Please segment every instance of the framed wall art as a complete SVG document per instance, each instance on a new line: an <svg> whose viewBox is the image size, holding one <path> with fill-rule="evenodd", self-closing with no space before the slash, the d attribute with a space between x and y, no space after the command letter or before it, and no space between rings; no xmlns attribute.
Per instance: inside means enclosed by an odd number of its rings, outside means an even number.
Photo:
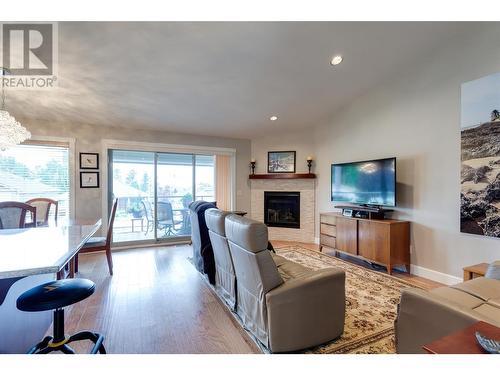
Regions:
<svg viewBox="0 0 500 375"><path fill-rule="evenodd" d="M99 172L82 172L84 171L80 172L80 188L99 188Z"/></svg>
<svg viewBox="0 0 500 375"><path fill-rule="evenodd" d="M296 151L269 151L268 154L268 173L295 173L296 165Z"/></svg>
<svg viewBox="0 0 500 375"><path fill-rule="evenodd" d="M99 169L99 154L97 153L80 153L80 169Z"/></svg>

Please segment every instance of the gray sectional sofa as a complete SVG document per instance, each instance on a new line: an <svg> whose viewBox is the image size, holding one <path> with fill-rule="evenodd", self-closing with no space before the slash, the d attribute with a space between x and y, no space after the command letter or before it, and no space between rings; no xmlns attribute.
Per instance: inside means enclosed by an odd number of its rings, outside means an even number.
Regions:
<svg viewBox="0 0 500 375"><path fill-rule="evenodd" d="M424 353L423 346L437 339L462 329L478 321L483 321L500 327L500 280L481 277L448 287L442 287L426 291L420 289L412 288L403 291L400 303L398 307L398 315L395 323L396 337L396 348L398 353Z"/></svg>

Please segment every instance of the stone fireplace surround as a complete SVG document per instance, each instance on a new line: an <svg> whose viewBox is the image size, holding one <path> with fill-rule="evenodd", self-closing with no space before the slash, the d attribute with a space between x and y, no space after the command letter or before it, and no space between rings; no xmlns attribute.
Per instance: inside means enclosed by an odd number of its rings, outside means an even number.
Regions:
<svg viewBox="0 0 500 375"><path fill-rule="evenodd" d="M254 179L250 180L251 186L251 218L259 221L264 222L264 191L287 191L300 192L300 229L291 228L269 227L269 240L276 240L306 242L313 243L315 239L315 179L302 179Z"/></svg>

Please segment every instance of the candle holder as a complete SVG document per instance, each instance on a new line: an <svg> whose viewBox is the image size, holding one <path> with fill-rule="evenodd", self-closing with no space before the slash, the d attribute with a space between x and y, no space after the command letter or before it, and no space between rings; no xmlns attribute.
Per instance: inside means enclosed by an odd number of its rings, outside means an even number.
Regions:
<svg viewBox="0 0 500 375"><path fill-rule="evenodd" d="M256 161L251 161L250 164L251 169L252 173L252 175L255 175L255 171Z"/></svg>
<svg viewBox="0 0 500 375"><path fill-rule="evenodd" d="M308 173L311 174L312 161L314 160L311 159L307 159L307 161Z"/></svg>

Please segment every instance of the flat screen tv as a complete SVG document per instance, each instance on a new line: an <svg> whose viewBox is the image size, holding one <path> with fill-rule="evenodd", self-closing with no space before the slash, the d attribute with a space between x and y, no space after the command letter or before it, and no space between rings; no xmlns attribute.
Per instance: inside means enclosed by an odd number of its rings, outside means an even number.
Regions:
<svg viewBox="0 0 500 375"><path fill-rule="evenodd" d="M360 205L387 206L392 207L396 206L396 158L383 159L348 163L336 164L331 164L331 200L337 202L345 202Z"/></svg>

